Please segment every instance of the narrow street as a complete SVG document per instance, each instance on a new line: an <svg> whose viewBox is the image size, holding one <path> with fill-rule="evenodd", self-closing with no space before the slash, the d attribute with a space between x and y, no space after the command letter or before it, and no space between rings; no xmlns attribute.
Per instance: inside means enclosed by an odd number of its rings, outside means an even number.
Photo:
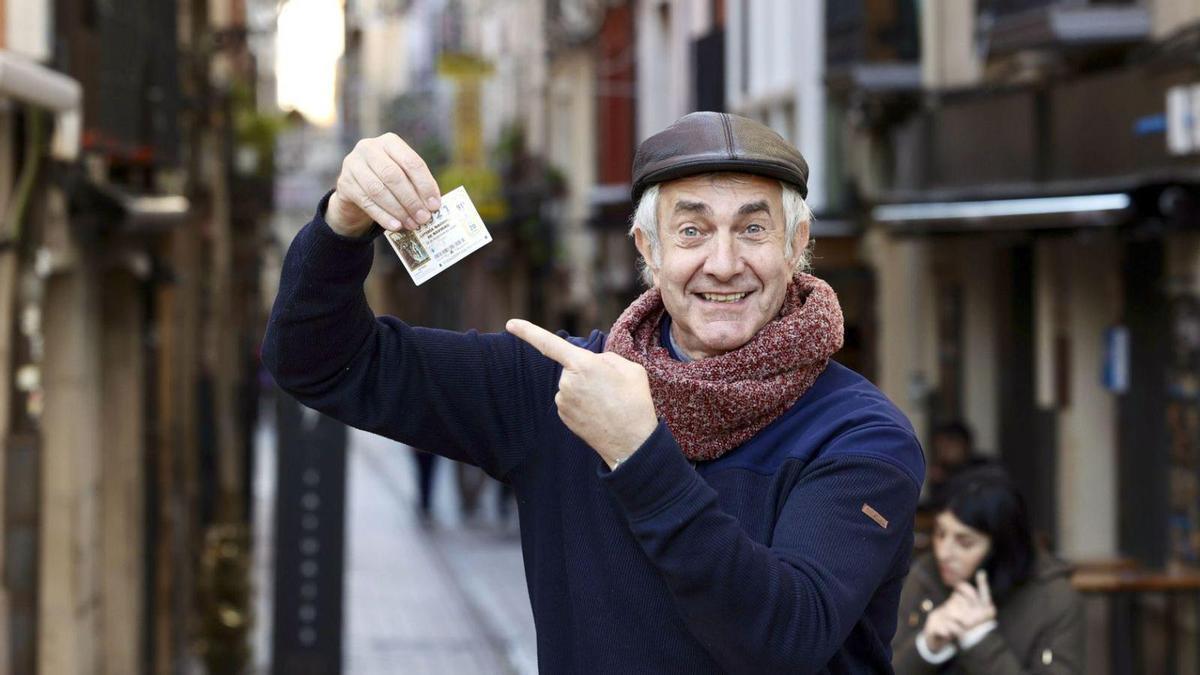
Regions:
<svg viewBox="0 0 1200 675"><path fill-rule="evenodd" d="M440 460L435 471L433 525L422 525L416 511L416 465L409 449L377 436L352 429L348 451L346 572L343 638L343 672L349 675L471 673L536 673L536 645L515 524L502 525L495 513L495 484L486 486L480 516L467 524L461 520L452 463ZM267 417L258 437L259 459L256 472L256 584L258 625L255 632L257 672L270 672L270 533L264 530L272 521L276 445Z"/></svg>

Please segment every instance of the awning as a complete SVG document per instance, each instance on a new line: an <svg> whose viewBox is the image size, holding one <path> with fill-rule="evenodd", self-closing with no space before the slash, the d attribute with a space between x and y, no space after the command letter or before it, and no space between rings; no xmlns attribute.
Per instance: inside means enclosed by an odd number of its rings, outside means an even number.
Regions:
<svg viewBox="0 0 1200 675"><path fill-rule="evenodd" d="M1135 213L1134 203L1130 193L1112 193L966 201L938 201L886 204L874 207L871 212L872 220L900 234L958 234L987 231L1012 230L1078 229L1112 227L1130 221Z"/></svg>
<svg viewBox="0 0 1200 675"><path fill-rule="evenodd" d="M998 17L987 35L989 51L994 54L1006 54L1022 50L1053 45L1071 46L1084 45L1105 45L1139 42L1151 34L1152 24L1150 13L1147 8L1133 4L1125 7L1091 3L1041 3L1043 6Z"/></svg>
<svg viewBox="0 0 1200 675"><path fill-rule="evenodd" d="M80 144L80 114L82 99L82 87L78 81L66 75L6 50L0 49L0 98L10 98L55 112L58 118L51 146L51 155L58 159L70 162L77 158Z"/></svg>

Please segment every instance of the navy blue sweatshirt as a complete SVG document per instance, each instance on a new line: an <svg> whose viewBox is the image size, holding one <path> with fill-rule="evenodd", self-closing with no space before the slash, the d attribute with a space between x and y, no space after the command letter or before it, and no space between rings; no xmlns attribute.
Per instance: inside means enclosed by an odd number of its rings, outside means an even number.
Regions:
<svg viewBox="0 0 1200 675"><path fill-rule="evenodd" d="M341 238L323 220L324 200L314 220L298 234L287 254L264 345L263 358L279 384L305 404L359 428L478 466L516 489L528 590L537 629L539 667L542 673L891 673L890 651L900 591L910 560L913 518L924 471L922 451L905 417L867 380L833 361L804 396L751 440L718 459L692 466L664 423L614 472L559 420L553 400L561 367L510 334L457 333L409 326L393 317L374 317L362 289L374 256L370 239ZM605 334L596 331L574 343L601 352Z"/></svg>

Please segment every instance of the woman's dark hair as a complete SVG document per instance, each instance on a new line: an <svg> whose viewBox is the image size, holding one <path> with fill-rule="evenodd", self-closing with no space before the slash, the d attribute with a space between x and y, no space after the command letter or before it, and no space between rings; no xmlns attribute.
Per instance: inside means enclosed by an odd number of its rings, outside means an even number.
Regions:
<svg viewBox="0 0 1200 675"><path fill-rule="evenodd" d="M991 549L980 567L987 572L990 590L998 605L1015 588L1027 580L1032 574L1035 551L1025 502L1002 470L994 467L982 467L966 471L954 478L949 487L947 500L941 511L947 511L964 524L987 535L991 541Z"/></svg>

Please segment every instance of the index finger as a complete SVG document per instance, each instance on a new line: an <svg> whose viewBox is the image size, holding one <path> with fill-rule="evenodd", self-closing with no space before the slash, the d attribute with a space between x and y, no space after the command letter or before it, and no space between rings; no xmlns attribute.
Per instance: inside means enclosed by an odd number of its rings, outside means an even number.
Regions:
<svg viewBox="0 0 1200 675"><path fill-rule="evenodd" d="M976 581L978 588L981 601L988 605L992 604L992 600L988 580L987 571L980 569L976 575Z"/></svg>
<svg viewBox="0 0 1200 675"><path fill-rule="evenodd" d="M383 147L386 153L402 168L414 187L423 204L432 212L440 209L441 195L439 188L426 163L404 140L394 133L388 133Z"/></svg>
<svg viewBox="0 0 1200 675"><path fill-rule="evenodd" d="M507 331L537 349L540 353L566 367L571 367L583 354L592 355L589 351L573 345L555 334L530 322L520 319L510 319L506 324Z"/></svg>

